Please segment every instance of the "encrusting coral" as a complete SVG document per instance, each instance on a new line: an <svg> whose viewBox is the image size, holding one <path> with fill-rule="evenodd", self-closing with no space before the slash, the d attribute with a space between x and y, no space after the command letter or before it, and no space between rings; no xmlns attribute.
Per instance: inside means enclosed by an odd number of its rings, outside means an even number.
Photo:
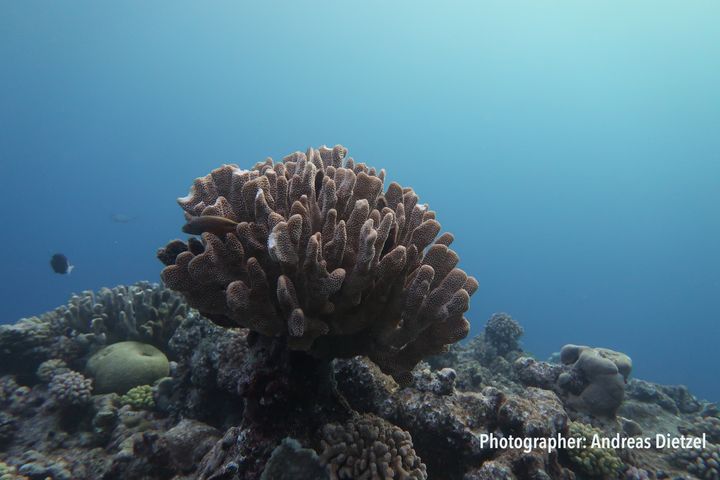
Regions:
<svg viewBox="0 0 720 480"><path fill-rule="evenodd" d="M449 247L454 238L448 232L437 237L441 226L426 205L419 205L415 191L393 182L383 192L384 172L346 158L347 150L341 146L293 153L275 164L270 158L247 171L228 164L195 181L189 195L177 200L186 213L185 232L201 236L202 242L192 236L186 243L175 239L157 253L166 266L161 275L167 287L182 292L190 305L221 326L246 327L265 336L285 337L290 348L326 358L366 355L400 382L411 380L410 370L423 358L441 352L467 335L470 326L463 315L479 283L456 267L459 257Z"/></svg>
<svg viewBox="0 0 720 480"><path fill-rule="evenodd" d="M322 444L323 450L319 460L328 466L331 480L354 479L385 479L394 478L402 480L423 480L427 478L426 468L413 449L412 439L409 433L372 414L364 414L349 420L345 425L329 424L324 426Z"/></svg>

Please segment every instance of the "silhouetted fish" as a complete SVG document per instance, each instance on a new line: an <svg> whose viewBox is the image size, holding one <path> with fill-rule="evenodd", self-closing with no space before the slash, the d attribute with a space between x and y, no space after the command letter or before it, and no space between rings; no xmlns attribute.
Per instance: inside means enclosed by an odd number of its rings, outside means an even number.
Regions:
<svg viewBox="0 0 720 480"><path fill-rule="evenodd" d="M204 215L190 218L182 229L183 232L188 234L199 235L205 232L209 232L219 236L223 236L229 233L235 232L238 223L234 221L220 216Z"/></svg>
<svg viewBox="0 0 720 480"><path fill-rule="evenodd" d="M51 259L50 264L54 272L60 274L69 274L73 270L74 266L70 264L66 256L60 253L55 253Z"/></svg>

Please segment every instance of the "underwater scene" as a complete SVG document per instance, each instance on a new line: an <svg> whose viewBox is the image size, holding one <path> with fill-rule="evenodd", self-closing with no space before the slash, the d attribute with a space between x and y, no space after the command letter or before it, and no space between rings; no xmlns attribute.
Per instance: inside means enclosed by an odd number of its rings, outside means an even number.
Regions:
<svg viewBox="0 0 720 480"><path fill-rule="evenodd" d="M720 478L720 4L716 1L530 1L182 1L124 2L0 0L0 177L6 205L0 300L0 480L382 480L680 480Z"/></svg>

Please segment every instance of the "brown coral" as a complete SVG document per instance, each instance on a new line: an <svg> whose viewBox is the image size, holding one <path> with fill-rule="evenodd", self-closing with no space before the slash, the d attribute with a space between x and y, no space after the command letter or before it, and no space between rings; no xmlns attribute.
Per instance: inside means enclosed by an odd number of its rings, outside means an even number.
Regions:
<svg viewBox="0 0 720 480"><path fill-rule="evenodd" d="M423 480L427 478L426 467L413 449L412 439L409 433L372 414L365 414L352 419L344 425L336 424L328 424L323 427L323 438L321 442L323 449L320 460L328 469L331 480L348 479L382 479Z"/></svg>
<svg viewBox="0 0 720 480"><path fill-rule="evenodd" d="M192 236L187 243L175 239L157 253L166 266L161 275L167 286L184 294L190 305L221 326L243 326L267 336L286 336L289 347L327 358L366 355L401 382L410 379L409 372L421 358L441 352L468 334L469 325L463 314L468 308L469 297L478 287L477 281L456 267L459 256L449 248L453 238L448 232L436 238L441 226L413 190L392 182L383 193L384 172L353 161L342 146L293 153L275 164L270 158L247 171L227 164L196 180L188 196L177 200L186 213L185 232L201 233L202 243Z"/></svg>

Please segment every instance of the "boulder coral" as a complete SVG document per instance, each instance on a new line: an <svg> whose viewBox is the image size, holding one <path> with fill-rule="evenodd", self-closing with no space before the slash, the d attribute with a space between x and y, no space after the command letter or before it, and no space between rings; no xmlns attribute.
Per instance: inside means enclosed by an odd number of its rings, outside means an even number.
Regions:
<svg viewBox="0 0 720 480"><path fill-rule="evenodd" d="M415 192L392 181L384 191L385 174L347 157L347 150L340 145L293 153L278 162L268 159L245 171L234 165L224 165L195 181L188 196L178 199L188 221L182 231L202 237L173 241L158 251L158 258L166 265L161 276L167 287L182 293L189 304L220 326L246 327L265 336L285 338L290 349L306 351L321 359L366 355L399 382L409 382L411 369L424 357L442 352L468 334L469 324L463 315L479 283L457 267L459 256L449 248L454 236L442 233L434 212L418 202Z"/></svg>
<svg viewBox="0 0 720 480"><path fill-rule="evenodd" d="M622 353L607 349L573 345L565 345L560 352L561 363L572 367L570 371L560 374L557 381L559 389L564 395L571 406L577 410L600 416L614 417L624 398L626 382L632 370L632 362L629 356Z"/></svg>
<svg viewBox="0 0 720 480"><path fill-rule="evenodd" d="M95 386L97 393L113 393L124 394L134 387L151 384L161 378L168 376L169 372L169 362L164 353L151 345L129 341L116 343L101 350L88 360L86 369L95 378Z"/></svg>

